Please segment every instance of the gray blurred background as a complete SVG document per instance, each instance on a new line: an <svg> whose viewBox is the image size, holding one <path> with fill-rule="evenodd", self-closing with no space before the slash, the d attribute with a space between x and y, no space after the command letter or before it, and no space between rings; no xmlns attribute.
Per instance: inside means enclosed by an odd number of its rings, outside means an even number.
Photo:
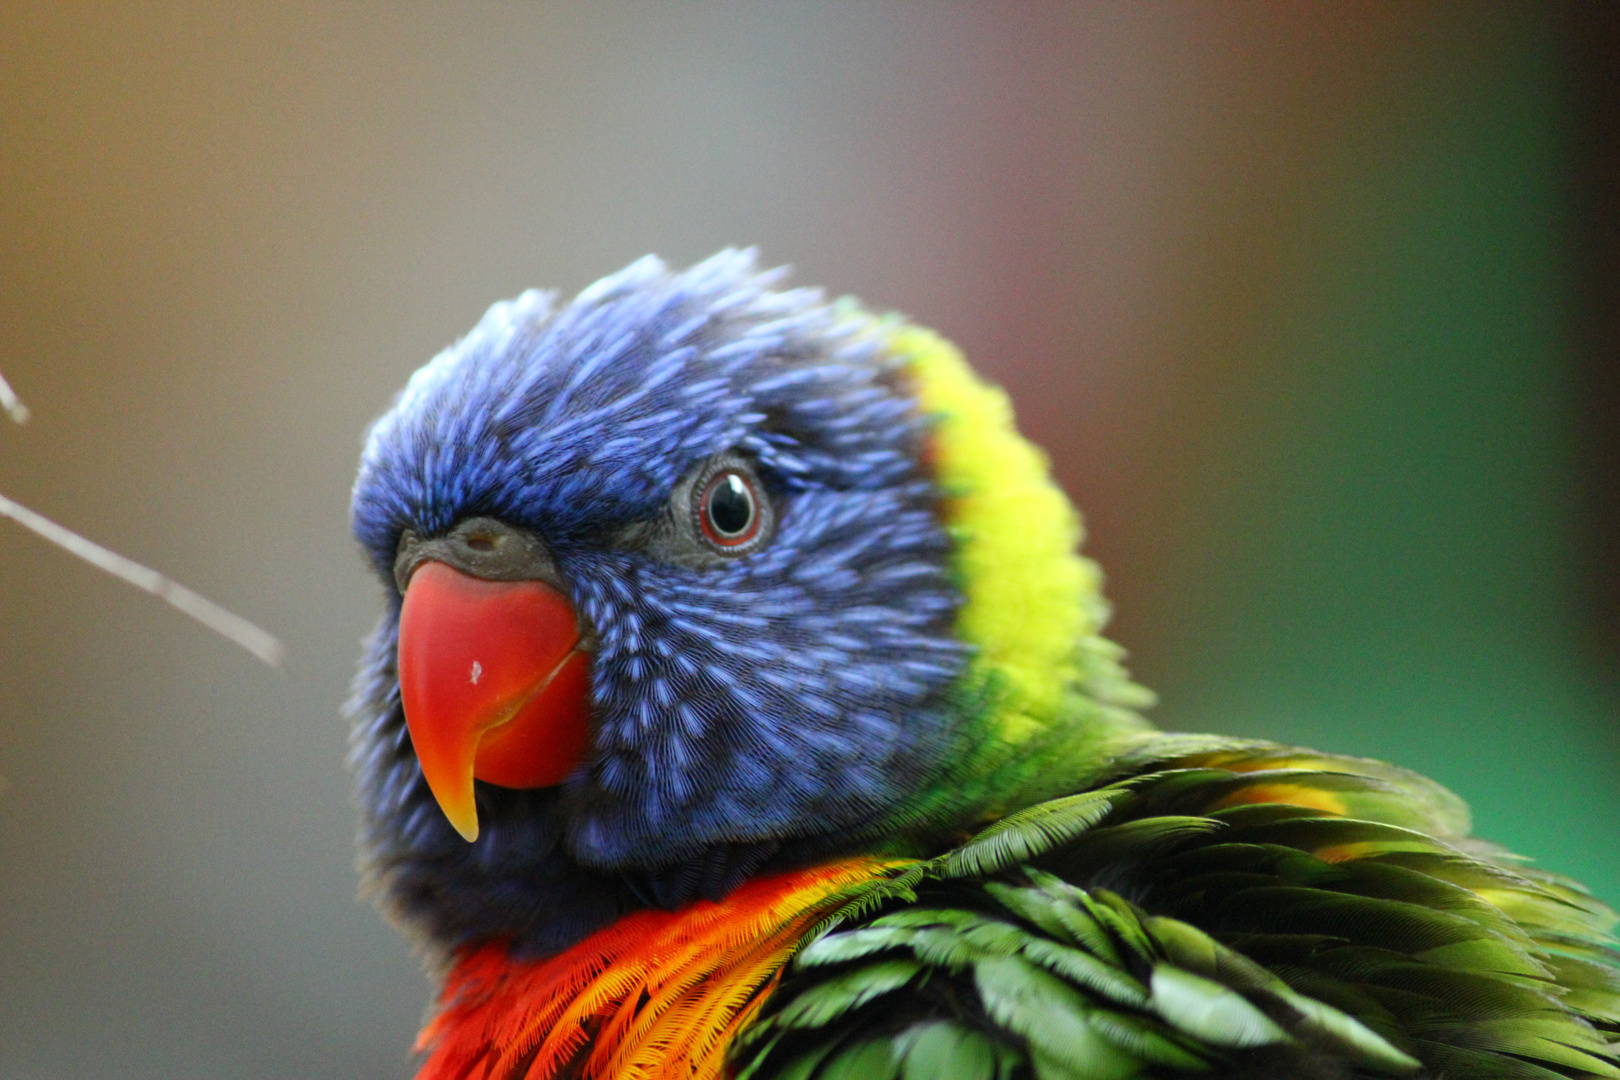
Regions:
<svg viewBox="0 0 1620 1080"><path fill-rule="evenodd" d="M24 4L0 6L0 368L35 412L28 427L0 426L0 491L153 566L262 623L290 646L287 669L275 673L166 608L0 522L0 1078L402 1077L430 987L405 945L356 894L342 704L357 647L381 603L347 534L346 500L362 432L412 370L471 326L488 304L535 284L573 291L649 250L685 264L728 244L760 244L765 261L941 329L1008 390L1086 515L1138 676L1162 692L1161 725L1266 736L1394 760L1432 774L1475 802L1479 829L1620 899L1620 701L1594 598L1615 578L1612 554L1587 527L1608 492L1580 467L1618 428L1589 411L1603 325L1579 319L1606 252L1581 249L1589 44L1560 5L1070 4Z"/></svg>

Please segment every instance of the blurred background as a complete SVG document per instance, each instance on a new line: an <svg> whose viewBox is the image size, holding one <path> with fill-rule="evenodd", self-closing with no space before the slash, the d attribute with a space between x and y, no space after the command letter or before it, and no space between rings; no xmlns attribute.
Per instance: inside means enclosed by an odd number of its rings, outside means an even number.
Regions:
<svg viewBox="0 0 1620 1080"><path fill-rule="evenodd" d="M1620 899L1620 105L1614 17L1594 4L593 4L81 5L9 1L0 10L0 369L35 413L29 426L0 425L0 491L173 576L272 629L292 650L285 671L272 671L168 609L0 520L0 1076L8 1079L408 1077L408 1046L431 989L406 945L356 894L342 702L358 645L381 604L347 533L346 500L362 432L411 371L471 326L488 304L535 284L573 291L649 250L683 265L727 244L759 244L766 261L941 329L1008 390L1086 515L1137 675L1161 693L1160 725L1274 738L1400 762L1442 780L1474 803L1478 830Z"/></svg>

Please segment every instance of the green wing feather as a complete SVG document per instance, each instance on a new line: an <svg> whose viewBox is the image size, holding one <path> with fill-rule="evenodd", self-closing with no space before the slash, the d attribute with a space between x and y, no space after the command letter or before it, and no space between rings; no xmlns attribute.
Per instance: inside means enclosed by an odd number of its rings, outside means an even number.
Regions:
<svg viewBox="0 0 1620 1080"><path fill-rule="evenodd" d="M1023 808L942 854L851 892L844 906L817 930L732 1054L739 1076L924 1080L1110 1080L1134 1077L1438 1077L1492 1080L1597 1077L1620 1080L1620 956L1611 949L1614 914L1571 881L1527 867L1506 852L1467 838L1467 809L1443 787L1392 766L1267 744L1157 735L1119 756L1101 787Z"/></svg>

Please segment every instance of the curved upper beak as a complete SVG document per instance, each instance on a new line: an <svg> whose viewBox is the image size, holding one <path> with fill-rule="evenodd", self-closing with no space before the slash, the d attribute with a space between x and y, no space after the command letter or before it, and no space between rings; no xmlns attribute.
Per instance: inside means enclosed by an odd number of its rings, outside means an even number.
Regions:
<svg viewBox="0 0 1620 1080"><path fill-rule="evenodd" d="M472 576L439 561L425 561L410 574L399 626L398 671L406 723L426 781L451 825L470 842L480 833L473 779L518 789L557 784L583 760L589 739L588 654L582 650L578 620L566 596L543 581L493 581Z"/></svg>

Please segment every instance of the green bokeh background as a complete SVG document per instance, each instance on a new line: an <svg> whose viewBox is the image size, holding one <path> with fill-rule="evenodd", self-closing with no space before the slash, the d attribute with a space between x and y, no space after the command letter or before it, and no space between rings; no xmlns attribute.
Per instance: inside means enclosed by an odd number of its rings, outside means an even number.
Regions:
<svg viewBox="0 0 1620 1080"><path fill-rule="evenodd" d="M1572 322L1575 122L1564 25L1529 7L1475 20L1452 8L1449 17L1417 20L1374 61L1379 76L1357 127L1322 151L1316 168L1278 202L1279 227L1253 240L1269 268L1247 310L1224 314L1230 333L1213 342L1182 417L1210 440L1184 478L1183 495L1198 507L1170 573L1159 580L1139 632L1155 658L1161 724L1237 732L1396 761L1441 780L1473 803L1478 833L1535 856L1541 865L1580 876L1605 897L1620 897L1620 718L1613 678L1586 636L1577 537L1577 340ZM1204 300L1218 311L1229 303L1217 280Z"/></svg>

